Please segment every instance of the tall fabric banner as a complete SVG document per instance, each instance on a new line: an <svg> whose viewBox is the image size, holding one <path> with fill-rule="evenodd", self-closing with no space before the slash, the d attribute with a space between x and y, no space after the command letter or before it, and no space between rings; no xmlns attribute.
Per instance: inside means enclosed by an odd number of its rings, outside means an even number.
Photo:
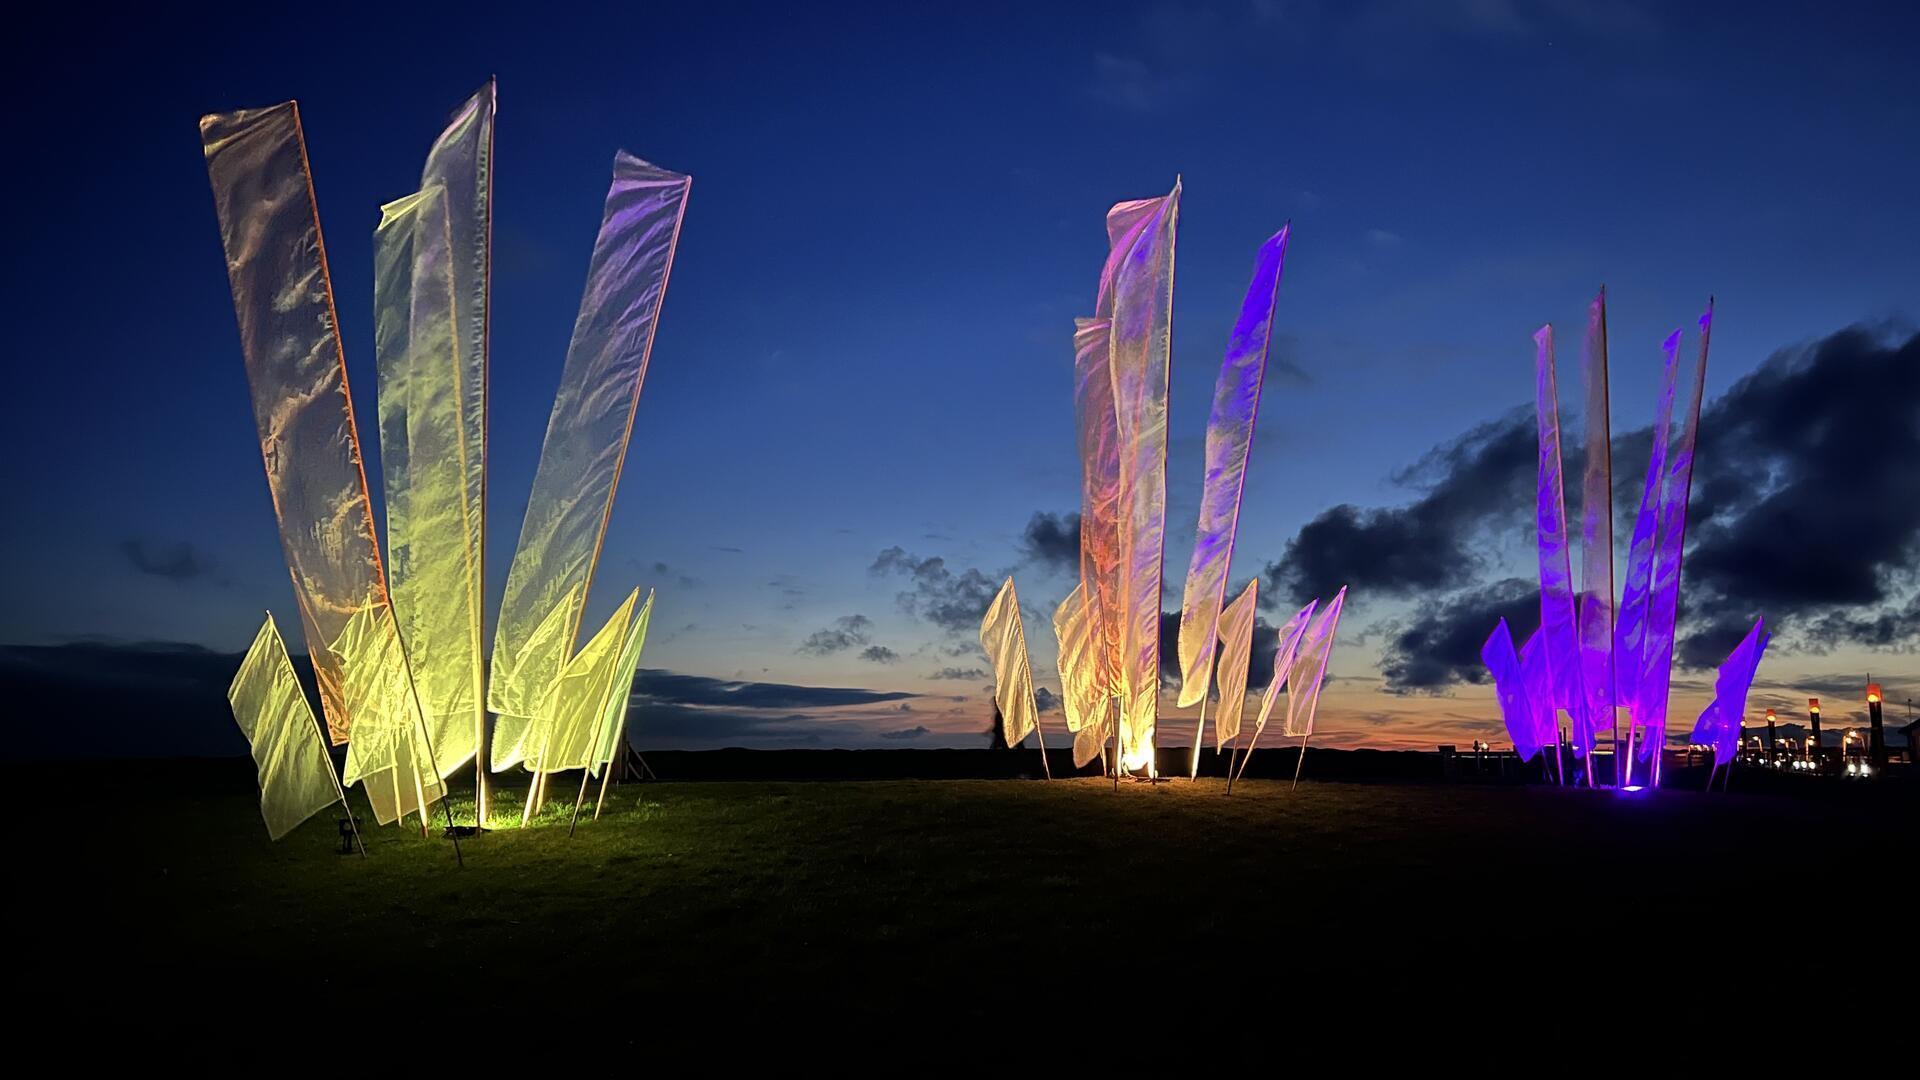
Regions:
<svg viewBox="0 0 1920 1080"><path fill-rule="evenodd" d="M370 506L317 209L297 106L291 103L205 116L200 124L268 484L331 739L336 744L348 741L357 718L348 707L344 687L346 676L330 646L364 605L389 603Z"/></svg>
<svg viewBox="0 0 1920 1080"><path fill-rule="evenodd" d="M1552 327L1544 326L1536 334L1536 396L1538 427L1537 512L1538 560L1541 584L1542 629L1552 681L1552 706L1567 709L1574 717L1576 752L1586 753L1584 693L1581 689L1579 644L1572 585L1562 473L1562 456Z"/></svg>
<svg viewBox="0 0 1920 1080"><path fill-rule="evenodd" d="M1585 448L1582 492L1581 579L1576 612L1583 700L1573 711L1581 717L1589 747L1614 729L1614 578L1611 456L1605 292L1603 288L1589 306L1588 325L1582 353L1582 374L1585 385Z"/></svg>
<svg viewBox="0 0 1920 1080"><path fill-rule="evenodd" d="M1505 726L1516 753L1522 761L1530 761L1542 748L1536 713L1528 698L1525 680L1508 625L1503 617L1483 646L1480 655L1494 681L1497 699Z"/></svg>
<svg viewBox="0 0 1920 1080"><path fill-rule="evenodd" d="M1758 619L1748 634L1717 671L1714 699L1700 716L1690 736L1690 743L1713 745L1716 764L1729 763L1738 752L1746 702L1759 663L1770 638L1764 627L1764 619Z"/></svg>
<svg viewBox="0 0 1920 1080"><path fill-rule="evenodd" d="M1661 495L1640 691L1640 703L1647 734L1644 753L1651 754L1664 745L1682 559L1693 461L1704 391L1712 315L1712 302L1699 320L1700 343L1686 416L1677 444L1671 449Z"/></svg>
<svg viewBox="0 0 1920 1080"><path fill-rule="evenodd" d="M1002 719L1003 733L1007 746L1016 747L1038 724L1038 713L1023 625L1013 579L1008 577L984 615L980 630L980 642L992 665L995 678L995 699Z"/></svg>
<svg viewBox="0 0 1920 1080"><path fill-rule="evenodd" d="M1099 693L1098 707L1085 714L1104 727L1111 715L1106 700L1119 692L1123 581L1120 542L1120 448L1111 380L1109 318L1077 319L1075 337L1075 411L1078 447L1083 469L1081 511L1080 588L1086 608L1089 658L1085 678Z"/></svg>
<svg viewBox="0 0 1920 1080"><path fill-rule="evenodd" d="M1184 583L1178 646L1181 683L1178 706L1189 707L1205 699L1212 670L1218 626L1234 544L1246 470L1263 386L1278 290L1291 225L1284 227L1262 246L1218 376L1206 436L1204 477L1195 546Z"/></svg>
<svg viewBox="0 0 1920 1080"><path fill-rule="evenodd" d="M1255 733L1256 740L1268 723L1276 703L1280 689L1286 684L1299 646L1318 603L1316 599L1304 607L1279 631L1272 678L1264 694L1256 720Z"/></svg>
<svg viewBox="0 0 1920 1080"><path fill-rule="evenodd" d="M1079 584L1057 607L1052 620L1058 647L1058 664L1062 687L1062 705L1068 731L1078 733L1085 727L1102 725L1108 701L1105 689L1097 681L1094 629L1085 587Z"/></svg>
<svg viewBox="0 0 1920 1080"><path fill-rule="evenodd" d="M1542 747L1556 750L1556 769L1561 743L1558 719L1552 697L1552 675L1543 631L1537 629L1519 651L1520 671L1526 698L1531 714L1535 739Z"/></svg>
<svg viewBox="0 0 1920 1080"><path fill-rule="evenodd" d="M600 723L590 770L597 777L602 769L613 763L620 751L627 732L626 718L631 706L632 687L649 624L654 595L651 590L638 614L634 616L618 661L615 678Z"/></svg>
<svg viewBox="0 0 1920 1080"><path fill-rule="evenodd" d="M1220 701L1215 728L1216 750L1239 735L1250 668L1252 634L1256 613L1256 598L1258 578L1250 579L1245 589L1221 614L1217 623L1220 640L1219 667Z"/></svg>
<svg viewBox="0 0 1920 1080"><path fill-rule="evenodd" d="M1288 676L1289 690L1288 712L1282 734L1288 737L1303 737L1312 734L1318 703L1335 638L1347 588L1342 587L1328 607L1312 624L1302 640Z"/></svg>
<svg viewBox="0 0 1920 1080"><path fill-rule="evenodd" d="M1641 724L1640 685L1645 673L1644 651L1646 640L1648 606L1658 514L1670 440L1670 422L1676 391L1677 355L1682 334L1677 329L1663 342L1664 361L1661 388L1652 432L1649 461L1635 519L1615 637L1615 701L1629 709L1633 725Z"/></svg>
<svg viewBox="0 0 1920 1080"><path fill-rule="evenodd" d="M1159 641L1165 526L1165 480L1168 384L1175 243L1180 187L1178 182L1167 197L1117 204L1107 215L1110 252L1102 277L1103 312L1111 304L1110 368L1120 456L1120 571L1122 575L1119 692L1122 699L1122 757L1136 767L1151 766L1159 687Z"/></svg>
<svg viewBox="0 0 1920 1080"><path fill-rule="evenodd" d="M511 766L523 752L525 728L568 664L622 468L684 214L691 178L653 166L621 151L614 160L614 174L583 295L498 619L488 696L490 708L499 714L491 763L496 772ZM542 634L542 628L570 602L577 613L561 634Z"/></svg>
<svg viewBox="0 0 1920 1080"><path fill-rule="evenodd" d="M228 698L236 721L248 741L257 767L261 809L270 837L276 841L314 814L343 798L319 727L270 613L249 649L229 689Z"/></svg>
<svg viewBox="0 0 1920 1080"><path fill-rule="evenodd" d="M404 636L433 745L436 776L447 777L473 757L478 741L475 714L480 705L481 656L479 651L481 506L468 482L467 459L479 460L485 432L480 400L468 400L456 338L452 247L445 189L438 185L384 206L375 238L375 336L390 583L396 619Z"/></svg>
<svg viewBox="0 0 1920 1080"><path fill-rule="evenodd" d="M617 689L616 684L638 597L636 589L627 597L598 632L572 657L530 726L527 755L523 763L529 771L548 773L585 768L596 764L604 722Z"/></svg>

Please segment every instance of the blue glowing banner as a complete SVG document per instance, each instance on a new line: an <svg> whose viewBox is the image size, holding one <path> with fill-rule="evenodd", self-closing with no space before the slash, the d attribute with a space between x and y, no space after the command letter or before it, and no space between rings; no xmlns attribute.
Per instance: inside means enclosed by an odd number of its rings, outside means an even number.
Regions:
<svg viewBox="0 0 1920 1080"><path fill-rule="evenodd" d="M1496 695L1505 726L1516 753L1524 761L1530 760L1542 750L1535 709L1530 699L1520 661L1513 644L1511 632L1503 617L1483 646L1480 655L1495 684Z"/></svg>
<svg viewBox="0 0 1920 1080"><path fill-rule="evenodd" d="M1224 601L1246 471L1264 379L1278 290L1291 225L1282 228L1261 247L1238 319L1233 327L1217 382L1206 434L1204 479L1195 545L1185 581L1178 645L1181 685L1178 703L1183 708L1199 703L1207 694L1219 635L1217 629Z"/></svg>
<svg viewBox="0 0 1920 1080"><path fill-rule="evenodd" d="M1552 326L1545 326L1536 332L1536 395L1538 430L1538 456L1536 515L1542 615L1541 632L1552 685L1551 704L1554 709L1567 709L1574 718L1574 742L1576 753L1584 754L1589 747L1584 721L1584 695L1581 688L1579 644L1570 563L1562 471L1562 456Z"/></svg>
<svg viewBox="0 0 1920 1080"><path fill-rule="evenodd" d="M1715 699L1699 717L1690 737L1692 743L1712 745L1716 764L1729 763L1738 751L1747 698L1760 661L1770 638L1764 627L1764 619L1757 619L1749 633L1718 669L1715 686Z"/></svg>
<svg viewBox="0 0 1920 1080"><path fill-rule="evenodd" d="M1686 415L1677 445L1671 451L1661 492L1643 659L1643 672L1638 692L1642 721L1647 733L1643 753L1649 754L1664 744L1686 520L1693 462L1705 381L1712 314L1712 301L1700 319L1700 346Z"/></svg>

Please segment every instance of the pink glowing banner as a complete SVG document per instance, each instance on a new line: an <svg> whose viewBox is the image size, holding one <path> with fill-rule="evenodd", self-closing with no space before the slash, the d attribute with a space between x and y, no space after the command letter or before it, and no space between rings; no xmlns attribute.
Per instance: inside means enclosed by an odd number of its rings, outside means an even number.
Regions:
<svg viewBox="0 0 1920 1080"><path fill-rule="evenodd" d="M1552 681L1551 707L1567 709L1574 718L1575 752L1584 754L1591 745L1585 723L1584 695L1581 687L1579 642L1573 593L1563 484L1561 443L1552 326L1543 326L1536 334L1536 392L1538 427L1537 512L1538 551L1544 647Z"/></svg>
<svg viewBox="0 0 1920 1080"><path fill-rule="evenodd" d="M1083 468L1081 514L1080 585L1086 607L1087 669L1082 677L1089 691L1089 715L1104 732L1110 710L1106 701L1118 692L1122 583L1120 537L1120 452L1110 372L1108 318L1077 319L1075 338L1075 410L1078 446Z"/></svg>
<svg viewBox="0 0 1920 1080"><path fill-rule="evenodd" d="M1496 695L1505 726L1516 753L1524 761L1530 760L1543 749L1544 744L1538 724L1538 715L1530 698L1520 659L1514 648L1510 629L1503 617L1482 647L1480 655L1495 684Z"/></svg>
<svg viewBox="0 0 1920 1080"><path fill-rule="evenodd" d="M1119 451L1119 564L1123 585L1120 600L1120 692L1123 702L1123 752L1134 760L1150 754L1158 707L1160 622L1165 526L1167 412L1175 242L1180 184L1166 197L1118 204L1107 215L1110 253L1103 271L1100 296L1101 314L1111 312L1109 358Z"/></svg>
<svg viewBox="0 0 1920 1080"><path fill-rule="evenodd" d="M488 691L489 707L500 715L495 731L491 766L498 772L520 760L526 731L571 658L626 454L687 202L691 178L650 164L622 151L616 155L601 224L499 614ZM540 633L564 603L572 603L570 622L555 636Z"/></svg>
<svg viewBox="0 0 1920 1080"><path fill-rule="evenodd" d="M1289 737L1303 737L1312 734L1318 705L1336 636L1347 589L1344 585L1306 631L1295 653L1288 677L1288 709L1281 735Z"/></svg>
<svg viewBox="0 0 1920 1080"><path fill-rule="evenodd" d="M1700 342L1687 411L1677 445L1672 449L1661 491L1642 670L1638 698L1646 735L1644 754L1664 745L1681 571L1692 469L1705 384L1712 315L1712 301L1699 320Z"/></svg>
<svg viewBox="0 0 1920 1080"><path fill-rule="evenodd" d="M1716 764L1729 763L1738 752L1747 698L1760 661L1770 638L1764 627L1764 619L1757 619L1749 633L1717 670L1715 698L1700 716L1690 736L1691 743L1712 745Z"/></svg>
<svg viewBox="0 0 1920 1080"><path fill-rule="evenodd" d="M1195 546L1185 581L1178 644L1181 684L1178 704L1183 708L1199 703L1208 692L1246 472L1267 363L1274 314L1290 229L1288 224L1261 247L1239 317L1233 327L1217 382L1205 442L1205 469Z"/></svg>
<svg viewBox="0 0 1920 1080"><path fill-rule="evenodd" d="M1628 708L1635 728L1641 722L1639 698L1640 683L1645 671L1644 650L1646 641L1647 615L1658 514L1670 439L1670 425L1677 384L1677 354L1682 334L1677 329L1663 344L1664 360L1661 388L1652 434L1649 462L1629 550L1623 596L1615 631L1615 702Z"/></svg>
<svg viewBox="0 0 1920 1080"><path fill-rule="evenodd" d="M1582 356L1582 374L1585 385L1585 445L1582 493L1581 582L1576 615L1584 696L1584 726L1591 740L1614 727L1613 692L1614 579L1611 457L1605 293L1603 288L1591 303Z"/></svg>
<svg viewBox="0 0 1920 1080"><path fill-rule="evenodd" d="M1263 695L1255 726L1255 742L1264 730L1272 714L1281 688L1286 685L1301 642L1319 602L1315 599L1302 608L1278 632L1272 679Z"/></svg>

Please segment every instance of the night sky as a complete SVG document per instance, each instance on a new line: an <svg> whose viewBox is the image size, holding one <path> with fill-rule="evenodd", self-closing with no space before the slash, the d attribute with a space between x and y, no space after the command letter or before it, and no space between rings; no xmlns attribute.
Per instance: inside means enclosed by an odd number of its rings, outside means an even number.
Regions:
<svg viewBox="0 0 1920 1080"><path fill-rule="evenodd" d="M978 746L991 713L977 618L1008 571L1027 601L1037 681L1058 688L1046 615L1069 589L1079 487L1071 405L1072 318L1091 312L1107 206L1184 184L1174 322L1166 607L1175 610L1195 524L1207 401L1257 246L1286 220L1294 224L1231 586L1260 575L1267 623L1307 597L1353 586L1320 725L1325 744L1421 747L1503 736L1476 654L1495 618L1537 622L1531 555L1533 329L1559 327L1564 415L1578 426L1578 338L1593 290L1609 288L1618 525L1631 528L1665 335L1718 298L1684 591L1676 727L1704 706L1715 665L1759 614L1776 630L1751 707L1826 699L1829 731L1859 709L1867 673L1885 683L1896 727L1920 689L1920 197L1919 15L1882 5L1638 4L1486 2L1107 6L1105 11L972 4L935 17L853 6L638 5L591 18L523 4L486 17L343 5L57 24L7 47L6 386L0 397L8 512L0 516L0 676L223 684L250 638L268 607L292 636L298 624L262 470L196 124L203 112L300 100L364 441L373 446L371 238L379 204L410 192L444 117L490 75L498 75L488 602L498 604L617 148L695 177L684 232L587 623L596 627L634 584L659 590L634 716L641 746ZM117 726L112 747L131 753L243 749L221 709ZM81 720L62 718L33 745L52 754L90 747Z"/></svg>

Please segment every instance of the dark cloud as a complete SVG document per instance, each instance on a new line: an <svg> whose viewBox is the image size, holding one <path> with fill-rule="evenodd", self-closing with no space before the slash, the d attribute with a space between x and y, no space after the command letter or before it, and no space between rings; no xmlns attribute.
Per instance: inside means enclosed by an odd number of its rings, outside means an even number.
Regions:
<svg viewBox="0 0 1920 1080"><path fill-rule="evenodd" d="M1248 687L1251 692L1262 692L1273 677L1275 655L1278 645L1278 629L1263 617L1256 616L1250 647ZM1180 612L1162 611L1160 628L1160 675L1163 692L1176 689L1180 682L1178 643ZM1216 664L1219 655L1216 649Z"/></svg>
<svg viewBox="0 0 1920 1080"><path fill-rule="evenodd" d="M1853 326L1807 346L1777 352L1703 412L1682 585L1691 658L1710 658L1719 642L1690 640L1762 614L1772 628L1815 650L1844 644L1908 650L1920 643L1920 590L1920 359L1920 334Z"/></svg>
<svg viewBox="0 0 1920 1080"><path fill-rule="evenodd" d="M749 709L795 709L853 706L910 699L919 696L912 693L851 688L812 687L788 684L726 680L700 676L679 674L657 669L641 669L637 674L632 693L634 704L673 704L693 706L720 706Z"/></svg>
<svg viewBox="0 0 1920 1080"><path fill-rule="evenodd" d="M1383 626L1387 639L1382 655L1381 669L1386 689L1396 693L1437 693L1459 683L1481 684L1489 677L1480 659L1481 648L1503 617L1518 649L1531 636L1540 623L1540 596L1537 581L1514 577L1420 604L1410 616Z"/></svg>
<svg viewBox="0 0 1920 1080"><path fill-rule="evenodd" d="M1076 512L1056 514L1041 511L1034 514L1022 534L1021 549L1025 559L1047 570L1065 573L1078 571L1080 556L1080 515Z"/></svg>
<svg viewBox="0 0 1920 1080"><path fill-rule="evenodd" d="M1035 688L1035 698L1037 710L1041 713L1045 713L1057 710L1061 707L1061 698L1045 686Z"/></svg>
<svg viewBox="0 0 1920 1080"><path fill-rule="evenodd" d="M1280 561L1265 566L1269 586L1262 605L1270 609L1283 599L1298 605L1315 598L1328 599L1344 584L1365 597L1380 598L1429 593L1470 584L1480 565L1473 553L1473 541L1491 522L1515 520L1530 510L1537 437L1532 410L1522 407L1429 452L1418 464L1394 477L1396 481L1425 489L1420 498L1401 507L1367 509L1341 503L1308 522L1289 542Z"/></svg>
<svg viewBox="0 0 1920 1080"><path fill-rule="evenodd" d="M927 678L937 680L975 680L989 678L989 673L978 667L967 668L947 667L928 675Z"/></svg>
<svg viewBox="0 0 1920 1080"><path fill-rule="evenodd" d="M861 658L870 662L884 664L889 664L899 660L899 655L893 649L880 645L871 645L861 652Z"/></svg>
<svg viewBox="0 0 1920 1080"><path fill-rule="evenodd" d="M1000 586L974 567L955 574L940 556L920 558L895 545L878 554L869 572L880 577L905 576L912 588L897 594L897 601L902 610L950 632L976 630Z"/></svg>
<svg viewBox="0 0 1920 1080"><path fill-rule="evenodd" d="M138 537L121 541L120 550L131 566L141 573L183 583L206 577L212 570L212 563L187 542L169 544L151 543Z"/></svg>
<svg viewBox="0 0 1920 1080"><path fill-rule="evenodd" d="M871 620L860 613L837 618L832 627L816 631L808 636L798 648L798 652L820 656L831 655L870 643Z"/></svg>
<svg viewBox="0 0 1920 1080"><path fill-rule="evenodd" d="M921 724L911 728L882 732L879 737L888 740L909 740L918 739L930 734L930 729Z"/></svg>

